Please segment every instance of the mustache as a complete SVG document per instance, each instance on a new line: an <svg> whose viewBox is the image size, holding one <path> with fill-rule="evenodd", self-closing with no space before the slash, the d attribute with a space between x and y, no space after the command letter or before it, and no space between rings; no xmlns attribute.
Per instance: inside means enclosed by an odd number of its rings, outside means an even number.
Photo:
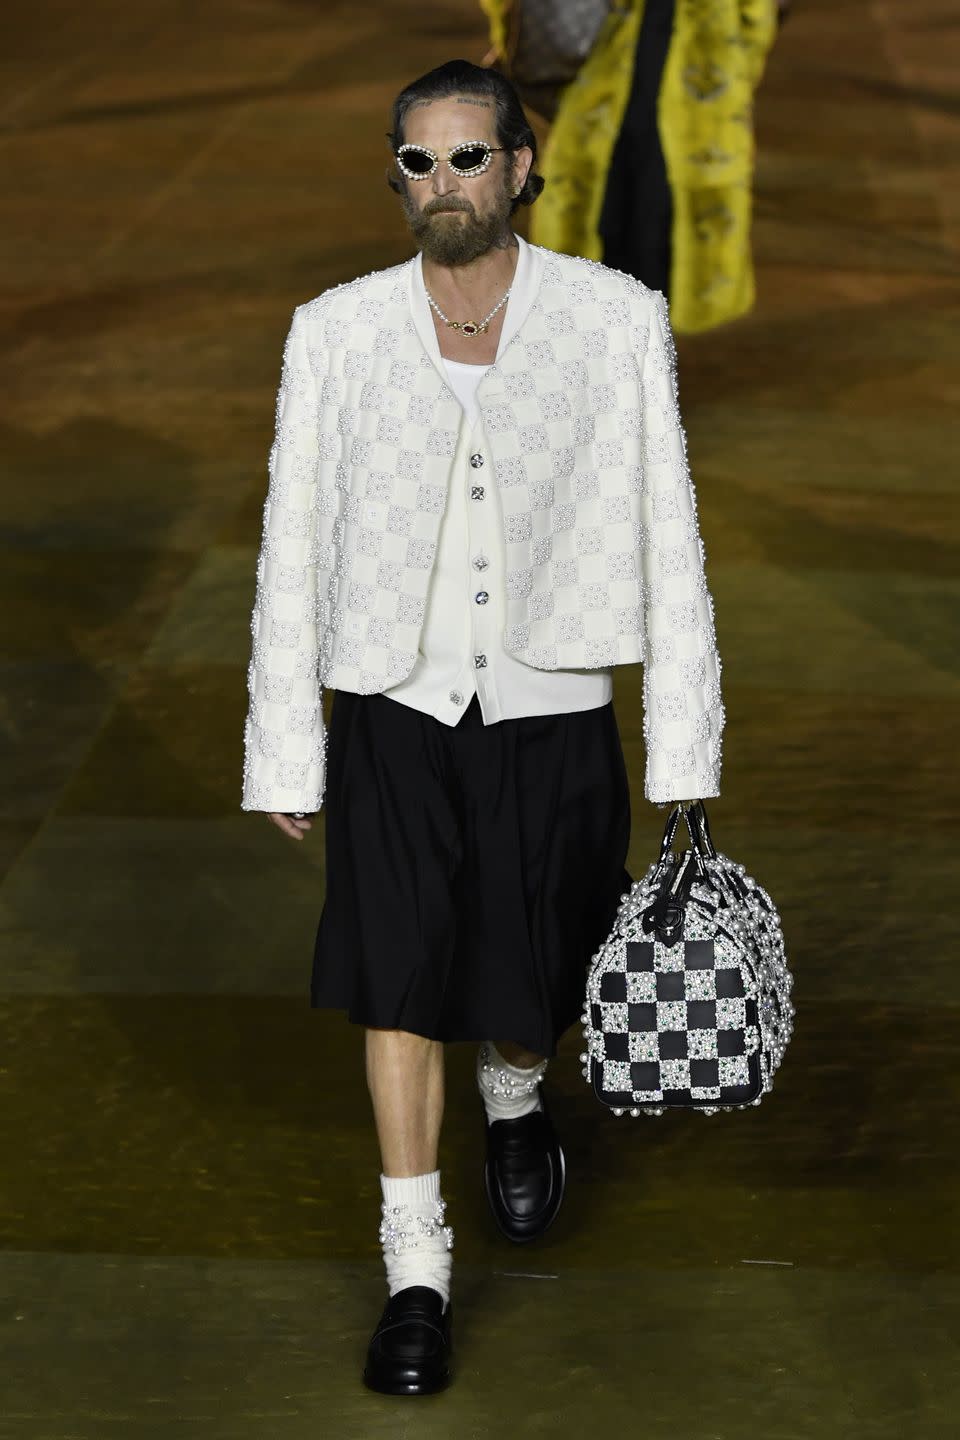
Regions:
<svg viewBox="0 0 960 1440"><path fill-rule="evenodd" d="M473 206L469 201L463 200L456 201L452 200L435 200L424 206L421 212L421 216L428 217L438 214L453 213L459 211L473 212Z"/></svg>

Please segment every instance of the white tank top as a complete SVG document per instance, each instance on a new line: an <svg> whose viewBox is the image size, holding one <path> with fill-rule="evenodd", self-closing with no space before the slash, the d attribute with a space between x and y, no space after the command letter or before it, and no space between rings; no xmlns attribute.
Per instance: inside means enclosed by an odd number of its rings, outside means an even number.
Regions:
<svg viewBox="0 0 960 1440"><path fill-rule="evenodd" d="M479 406L476 399L476 391L483 376L491 366L487 364L473 364L454 361L441 356L450 385L461 404L464 410L469 423L473 425L479 417Z"/></svg>

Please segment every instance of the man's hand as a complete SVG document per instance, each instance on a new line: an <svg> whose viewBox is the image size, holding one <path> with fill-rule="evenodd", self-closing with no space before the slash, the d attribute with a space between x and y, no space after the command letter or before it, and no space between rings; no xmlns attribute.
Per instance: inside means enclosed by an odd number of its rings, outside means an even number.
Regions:
<svg viewBox="0 0 960 1440"><path fill-rule="evenodd" d="M267 817L287 835L294 839L301 840L306 839L305 832L312 828L312 820L307 816L294 815L282 813L269 813Z"/></svg>

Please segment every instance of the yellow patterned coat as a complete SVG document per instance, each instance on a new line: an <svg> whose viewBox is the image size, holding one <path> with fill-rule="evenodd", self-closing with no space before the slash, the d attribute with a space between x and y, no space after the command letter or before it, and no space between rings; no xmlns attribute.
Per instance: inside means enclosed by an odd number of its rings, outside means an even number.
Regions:
<svg viewBox="0 0 960 1440"><path fill-rule="evenodd" d="M675 22L658 96L658 124L672 199L670 310L673 328L682 334L703 331L738 317L752 307L755 291L750 239L754 161L753 100L776 29L776 0L677 0ZM564 90L540 167L548 185L531 212L530 238L551 250L601 260L604 248L597 229L613 152L628 99L645 0L623 0L611 12L577 78ZM511 0L480 0L490 20L492 43L502 52Z"/></svg>

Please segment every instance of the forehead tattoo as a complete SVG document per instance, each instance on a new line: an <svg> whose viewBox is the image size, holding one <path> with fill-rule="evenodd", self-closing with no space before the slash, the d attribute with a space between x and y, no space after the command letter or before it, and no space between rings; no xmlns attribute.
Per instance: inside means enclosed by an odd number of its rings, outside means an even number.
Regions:
<svg viewBox="0 0 960 1440"><path fill-rule="evenodd" d="M479 108L494 109L492 102L476 97L469 97L459 96L455 98L455 103L475 106ZM435 103L432 99L420 99L412 102L408 109L412 111L422 108L428 108Z"/></svg>

